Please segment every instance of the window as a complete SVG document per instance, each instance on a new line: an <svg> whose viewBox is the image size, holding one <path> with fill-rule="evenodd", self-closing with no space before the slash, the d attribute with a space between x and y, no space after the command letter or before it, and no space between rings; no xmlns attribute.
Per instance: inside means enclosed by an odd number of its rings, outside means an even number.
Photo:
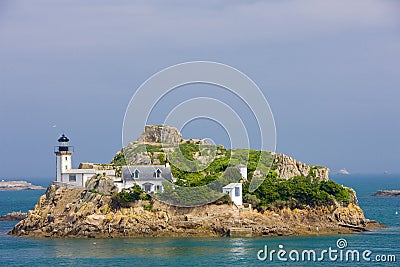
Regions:
<svg viewBox="0 0 400 267"><path fill-rule="evenodd" d="M65 170L69 169L68 168L67 164L66 166L65 164Z"/></svg>
<svg viewBox="0 0 400 267"><path fill-rule="evenodd" d="M66 158L65 156L65 160L68 160L67 156Z"/></svg>
<svg viewBox="0 0 400 267"><path fill-rule="evenodd" d="M139 178L139 170L137 169L133 172L132 177L135 178Z"/></svg>
<svg viewBox="0 0 400 267"><path fill-rule="evenodd" d="M162 190L162 186L160 185L156 185L155 188L156 186L156 191L161 191Z"/></svg>
<svg viewBox="0 0 400 267"><path fill-rule="evenodd" d="M240 196L240 187L235 187L235 196L238 197Z"/></svg>
<svg viewBox="0 0 400 267"><path fill-rule="evenodd" d="M146 193L151 192L151 185L153 184L144 184L144 190Z"/></svg>
<svg viewBox="0 0 400 267"><path fill-rule="evenodd" d="M76 182L76 175L69 175L69 182Z"/></svg>
<svg viewBox="0 0 400 267"><path fill-rule="evenodd" d="M156 178L160 178L161 176L161 171L162 170L158 169L157 170L154 174L154 175Z"/></svg>

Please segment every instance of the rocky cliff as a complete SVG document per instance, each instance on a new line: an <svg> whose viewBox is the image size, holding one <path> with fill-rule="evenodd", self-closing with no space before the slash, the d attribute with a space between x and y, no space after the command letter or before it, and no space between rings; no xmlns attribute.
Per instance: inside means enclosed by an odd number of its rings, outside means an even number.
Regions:
<svg viewBox="0 0 400 267"><path fill-rule="evenodd" d="M175 145L181 142L182 138L182 136L180 132L179 132L177 128L169 126L153 125L146 125L144 131L144 132L137 140L138 142L143 143L143 142L148 143L156 143L171 144L175 144Z"/></svg>
<svg viewBox="0 0 400 267"><path fill-rule="evenodd" d="M346 207L336 206L329 206L313 208L268 210L263 212L249 209L239 210L236 206L225 204L221 205L211 204L194 208L173 207L154 200L146 201L136 201L127 208L116 208L112 195L115 189L111 185L106 177L98 177L89 183L90 190L66 188L51 185L35 206L34 210L29 211L27 218L19 222L10 233L15 236L44 237L132 237L153 236L157 237L214 236L227 236L231 228L238 227L251 228L254 236L295 235L308 235L330 233L347 233L364 231L381 225L365 218L362 210L356 204L351 204Z"/></svg>
<svg viewBox="0 0 400 267"><path fill-rule="evenodd" d="M319 166L315 166L303 163L298 161L291 157L287 156L283 154L276 154L274 159L273 168L277 173L279 177L285 179L289 179L295 176L307 176L309 175L316 178L320 180L329 180L329 169L325 167Z"/></svg>

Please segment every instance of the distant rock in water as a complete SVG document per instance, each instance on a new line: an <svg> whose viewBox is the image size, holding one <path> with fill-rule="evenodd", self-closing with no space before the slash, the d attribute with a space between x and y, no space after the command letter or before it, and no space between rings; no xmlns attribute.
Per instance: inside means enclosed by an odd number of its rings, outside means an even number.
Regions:
<svg viewBox="0 0 400 267"><path fill-rule="evenodd" d="M7 191L26 190L43 190L46 189L41 186L33 185L31 183L24 181L0 181L0 191Z"/></svg>
<svg viewBox="0 0 400 267"><path fill-rule="evenodd" d="M392 197L400 197L400 190L380 190L378 191L374 194L372 195L375 196Z"/></svg>
<svg viewBox="0 0 400 267"><path fill-rule="evenodd" d="M343 175L350 175L350 174L346 169L342 169L340 170L339 170L338 174Z"/></svg>
<svg viewBox="0 0 400 267"><path fill-rule="evenodd" d="M21 212L12 212L10 213L9 213L0 217L0 221L19 221L25 219L27 217L27 213Z"/></svg>

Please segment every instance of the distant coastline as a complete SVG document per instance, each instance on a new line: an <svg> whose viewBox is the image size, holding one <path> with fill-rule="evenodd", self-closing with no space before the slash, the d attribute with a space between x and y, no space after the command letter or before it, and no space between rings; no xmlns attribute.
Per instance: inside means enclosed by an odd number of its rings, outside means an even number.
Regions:
<svg viewBox="0 0 400 267"><path fill-rule="evenodd" d="M44 190L45 188L41 186L35 185L32 184L26 181L0 181L0 191L10 191L29 190Z"/></svg>

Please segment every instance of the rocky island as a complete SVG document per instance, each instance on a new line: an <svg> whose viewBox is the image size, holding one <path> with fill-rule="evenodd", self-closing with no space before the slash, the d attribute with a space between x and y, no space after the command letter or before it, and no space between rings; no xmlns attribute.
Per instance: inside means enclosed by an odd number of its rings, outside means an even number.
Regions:
<svg viewBox="0 0 400 267"><path fill-rule="evenodd" d="M250 228L253 236L304 235L327 234L350 233L364 231L381 226L377 222L366 219L360 207L351 202L347 207L337 205L299 208L292 209L288 207L277 209L266 210L261 212L255 209L247 209L241 210L229 203L213 204L189 208L171 206L154 200L139 200L133 203L130 207L116 208L112 197L104 191L84 190L64 188L51 185L37 203L34 210L29 212L27 218L17 224L10 233L17 236L42 237L91 237L96 238L119 237L189 237L229 236L232 229L237 228ZM99 188L106 188L105 184L110 184L105 177L97 181Z"/></svg>
<svg viewBox="0 0 400 267"><path fill-rule="evenodd" d="M0 191L7 191L26 190L41 190L46 189L41 186L33 185L31 183L24 181L0 181Z"/></svg>
<svg viewBox="0 0 400 267"><path fill-rule="evenodd" d="M27 217L27 213L18 211L20 212L11 212L6 214L2 216L0 216L0 221L19 221L26 218Z"/></svg>
<svg viewBox="0 0 400 267"><path fill-rule="evenodd" d="M113 179L104 173L95 175L86 182L85 187L68 187L58 184L50 185L24 220L20 221L9 233L21 237L81 237L100 238L123 237L183 237L264 236L332 234L361 232L384 226L375 221L367 219L358 204L355 191L329 180L329 168L305 164L285 155L277 154L272 157L262 157L263 151L246 150L249 155L247 166L246 179L241 180L243 187L243 205L236 205L228 195L205 205L186 207L178 205L171 205L158 201L158 196L147 192L137 184L127 189L119 189ZM109 165L101 167L114 168L117 174L121 175L123 166L135 164L145 165L165 163L165 154L173 155L174 151L168 144L168 140L178 141L180 150L186 158L203 162L207 161L208 154L201 150L204 144L208 152L210 147L201 140L184 140L175 128L163 126L148 126L143 135L116 154ZM201 186L215 180L220 174L226 179L242 175L234 166L239 163L231 160L233 154L239 159L244 150L229 150L221 146L214 146L213 162L200 172L192 173L171 167L175 184L184 187ZM249 192L249 185L252 179L264 178L262 184L253 192ZM162 191L154 194L167 195L180 193L166 186ZM187 201L195 203L198 196L185 196ZM264 160L259 169L254 162L260 159ZM161 138L160 131L166 131L166 140ZM269 160L270 169L262 166Z"/></svg>
<svg viewBox="0 0 400 267"><path fill-rule="evenodd" d="M373 196L384 197L400 197L400 190L381 190L377 191L377 192L373 194Z"/></svg>

